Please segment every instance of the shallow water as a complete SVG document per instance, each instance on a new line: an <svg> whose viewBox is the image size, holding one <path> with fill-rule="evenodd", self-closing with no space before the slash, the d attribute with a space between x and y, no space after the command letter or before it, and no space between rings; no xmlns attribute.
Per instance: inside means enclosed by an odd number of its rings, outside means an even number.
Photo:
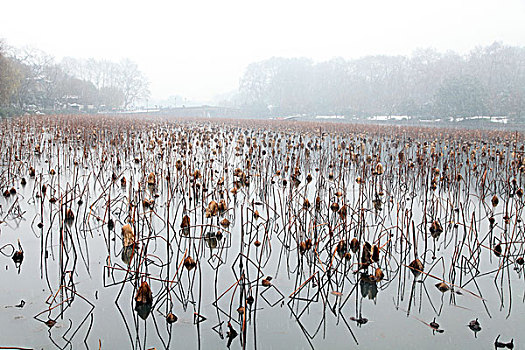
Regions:
<svg viewBox="0 0 525 350"><path fill-rule="evenodd" d="M523 199L516 194L525 179L520 166L523 135L487 132L405 129L311 123L219 122L71 116L21 119L3 122L1 191L14 187L17 193L1 200L0 244L3 264L0 297L2 331L0 345L35 349L70 348L108 349L227 348L228 321L239 335L231 340L231 348L295 349L312 348L489 348L499 334L502 343L513 339L517 349L525 340L521 332L525 314L523 266L516 262L524 254ZM141 281L148 281L153 293L153 304L145 320L137 314L135 296ZM128 267L130 250L123 247L121 227L131 221L137 245ZM363 242L380 247L379 260L362 264ZM205 211L211 201L224 199L229 210L206 219ZM417 255L424 265L423 274L416 278L408 267ZM18 268L11 257L19 239L23 250L24 260ZM429 234L431 221L439 220L444 230L435 241ZM192 222L189 235L184 235L179 225L186 213ZM340 241L346 242L350 258L341 257L336 247ZM347 205L347 215L329 209L333 202ZM482 329L477 334L469 329L468 323L478 317ZM197 263L190 271L181 262L190 254ZM385 277L379 281L369 280L379 266ZM302 253L299 244L311 238L313 247ZM236 167L246 174L249 185L233 174ZM352 238L359 238L359 252L349 251ZM170 311L179 318L174 324L167 324L165 317ZM451 289L443 293L434 286L443 280ZM156 174L156 186L145 185L150 172ZM379 161L385 169L382 175L372 175ZM65 219L66 209L72 209L75 219L67 223ZM502 257L493 253L497 243L503 243ZM434 331L428 324L435 319L443 333ZM145 198L155 200L152 208L142 205ZM269 287L261 284L265 276L272 276ZM226 217L231 223L227 229L219 223ZM492 195L499 197L499 205L492 207ZM431 179L437 176L436 190L431 189ZM35 177L28 176L29 167L35 167ZM187 160L177 171L176 160ZM321 201L318 209L314 202L318 195ZM114 229L108 227L109 219L114 220ZM121 177L127 178L126 186L121 186ZM192 176L197 168L202 177ZM221 231L222 239L211 236Z"/></svg>

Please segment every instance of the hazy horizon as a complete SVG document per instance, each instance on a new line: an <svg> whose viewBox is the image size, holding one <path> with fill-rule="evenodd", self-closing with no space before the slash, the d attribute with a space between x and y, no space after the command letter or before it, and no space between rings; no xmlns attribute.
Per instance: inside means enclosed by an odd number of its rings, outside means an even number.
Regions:
<svg viewBox="0 0 525 350"><path fill-rule="evenodd" d="M379 1L371 3L330 1L313 5L297 1L286 2L268 1L261 5L238 1L213 2L209 1L175 4L152 2L139 7L130 6L122 0L111 2L96 0L83 7L63 0L44 2L30 0L3 4L6 13L11 14L0 22L0 35L9 45L17 47L32 46L60 59L67 57L118 60L128 58L135 61L150 81L151 100L161 100L176 95L199 101L209 101L219 96L237 90L240 77L250 63L277 56L286 57L305 57L320 61L335 57L354 58L370 55L407 55L419 48L433 48L441 52L451 50L463 54L478 46L500 41L509 45L525 46L525 2L514 0L496 2L486 1L465 1L460 4L450 0L432 4L410 1L395 2Z"/></svg>

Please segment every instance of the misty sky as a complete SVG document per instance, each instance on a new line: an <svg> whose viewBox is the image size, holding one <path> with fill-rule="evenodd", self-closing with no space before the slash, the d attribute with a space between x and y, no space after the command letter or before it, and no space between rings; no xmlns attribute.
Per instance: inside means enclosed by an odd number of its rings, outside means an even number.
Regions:
<svg viewBox="0 0 525 350"><path fill-rule="evenodd" d="M128 57L138 63L140 68L150 79L152 98L165 98L171 95L182 95L192 99L205 100L236 89L241 75L248 64L274 56L304 56L319 61L338 56L352 58L373 54L410 54L415 48L432 47L440 51L452 50L464 53L478 45L487 45L495 41L502 41L506 44L525 46L525 0L452 0L428 1L417 0L335 1L289 1L281 0L251 1L244 0L166 1L92 0L88 1L54 0L3 1L1 7L0 36L13 46L34 46L60 59L65 56L81 58L93 57L117 60Z"/></svg>

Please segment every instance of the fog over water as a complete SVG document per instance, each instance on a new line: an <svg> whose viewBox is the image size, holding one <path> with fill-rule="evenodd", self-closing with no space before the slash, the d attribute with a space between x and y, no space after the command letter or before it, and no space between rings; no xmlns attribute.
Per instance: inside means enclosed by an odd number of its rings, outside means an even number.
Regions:
<svg viewBox="0 0 525 350"><path fill-rule="evenodd" d="M109 59L117 61L124 57L134 60L149 79L152 100L164 100L173 95L183 96L189 100L204 102L221 98L238 88L239 80L248 65L274 56L311 58L317 62L335 57L354 58L375 54L410 55L415 49L431 47L443 52L451 50L464 54L478 45L488 45L495 41L501 41L509 45L525 46L525 3L519 0L491 1L457 1L448 0L437 2L403 1L335 1L315 2L293 1L269 1L258 3L242 1L148 2L137 5L121 0L108 2L97 0L84 3L73 3L63 0L43 1L30 0L5 2L2 6L4 15L0 24L0 36L11 45L19 47L30 45L45 51L59 60L64 57Z"/></svg>

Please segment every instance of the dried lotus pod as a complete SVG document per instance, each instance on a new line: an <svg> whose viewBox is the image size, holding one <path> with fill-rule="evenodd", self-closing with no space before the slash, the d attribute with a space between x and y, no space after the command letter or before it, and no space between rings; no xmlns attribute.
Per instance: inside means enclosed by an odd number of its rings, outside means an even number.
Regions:
<svg viewBox="0 0 525 350"><path fill-rule="evenodd" d="M230 221L226 218L224 218L220 223L222 227L227 228L229 227L230 223Z"/></svg>
<svg viewBox="0 0 525 350"><path fill-rule="evenodd" d="M371 254L371 258L372 262L378 262L379 260L380 249L379 248L377 245L373 245L372 248Z"/></svg>
<svg viewBox="0 0 525 350"><path fill-rule="evenodd" d="M142 282L137 292L135 297L135 301L140 304L152 304L153 300L152 293L151 289L149 285L145 280L144 282Z"/></svg>
<svg viewBox="0 0 525 350"><path fill-rule="evenodd" d="M147 182L149 186L154 186L156 183L156 177L154 173L151 173L148 175Z"/></svg>
<svg viewBox="0 0 525 350"><path fill-rule="evenodd" d="M224 199L221 199L221 200L218 205L218 209L221 214L225 212L228 209L226 203Z"/></svg>
<svg viewBox="0 0 525 350"><path fill-rule="evenodd" d="M431 225L430 228L430 232L432 237L435 239L439 238L439 237L443 231L443 229L439 221L435 220L434 220Z"/></svg>
<svg viewBox="0 0 525 350"><path fill-rule="evenodd" d="M442 282L440 282L435 285L437 289L443 293L448 292L446 291L450 290L450 288L446 283Z"/></svg>
<svg viewBox="0 0 525 350"><path fill-rule="evenodd" d="M503 252L502 249L501 244L497 244L494 248L493 250L494 254L498 257L501 257Z"/></svg>
<svg viewBox="0 0 525 350"><path fill-rule="evenodd" d="M417 278L423 271L424 270L424 266L418 258L417 258L409 264L409 267L414 276L415 277Z"/></svg>
<svg viewBox="0 0 525 350"><path fill-rule="evenodd" d="M70 222L74 220L75 216L74 213L71 208L66 209L65 220Z"/></svg>
<svg viewBox="0 0 525 350"><path fill-rule="evenodd" d="M189 256L185 258L183 263L185 267L188 271L191 271L196 265L196 263L194 259L190 256Z"/></svg>
<svg viewBox="0 0 525 350"><path fill-rule="evenodd" d="M308 209L310 207L310 203L308 199L306 198L303 203L303 209Z"/></svg>
<svg viewBox="0 0 525 350"><path fill-rule="evenodd" d="M375 173L378 175L382 175L384 172L383 165L381 163L377 163L375 170Z"/></svg>
<svg viewBox="0 0 525 350"><path fill-rule="evenodd" d="M339 209L338 213L341 219L344 220L346 218L347 214L347 210L348 208L346 204L345 204Z"/></svg>
<svg viewBox="0 0 525 350"><path fill-rule="evenodd" d="M354 254L358 252L359 248L359 244L360 246L358 239L354 237L351 241L350 244L350 248L351 250Z"/></svg>
<svg viewBox="0 0 525 350"><path fill-rule="evenodd" d="M190 218L188 215L184 215L180 226L182 230L182 234L186 236L188 236L190 232Z"/></svg>
<svg viewBox="0 0 525 350"><path fill-rule="evenodd" d="M127 224L122 227L121 231L123 240L123 244L125 248L126 247L133 245L135 242L135 236L133 232L133 229L130 224Z"/></svg>
<svg viewBox="0 0 525 350"><path fill-rule="evenodd" d="M166 322L169 324L175 323L178 319L174 314L170 312L166 317Z"/></svg>
<svg viewBox="0 0 525 350"><path fill-rule="evenodd" d="M491 200L492 206L495 207L498 205L499 201L498 197L495 195L494 195Z"/></svg>
<svg viewBox="0 0 525 350"><path fill-rule="evenodd" d="M380 281L383 280L384 276L384 274L381 268L377 267L379 268L376 268L374 276L376 281Z"/></svg>
<svg viewBox="0 0 525 350"><path fill-rule="evenodd" d="M18 240L18 250L15 250L12 256L12 260L14 261L15 265L19 266L23 261L24 257L24 252L21 245L20 240Z"/></svg>
<svg viewBox="0 0 525 350"><path fill-rule="evenodd" d="M344 256L347 252L347 243L343 240L341 240L338 244L336 248L336 252L338 253L339 257L343 258Z"/></svg>
<svg viewBox="0 0 525 350"><path fill-rule="evenodd" d="M219 206L216 201L212 200L206 209L206 216L207 218L218 215L219 211Z"/></svg>

